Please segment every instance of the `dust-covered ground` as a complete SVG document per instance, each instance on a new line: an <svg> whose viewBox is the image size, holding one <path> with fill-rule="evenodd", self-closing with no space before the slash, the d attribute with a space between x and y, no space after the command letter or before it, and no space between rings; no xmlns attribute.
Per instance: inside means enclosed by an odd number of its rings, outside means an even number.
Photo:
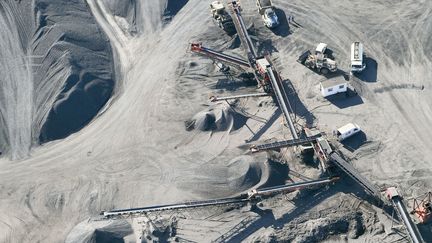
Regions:
<svg viewBox="0 0 432 243"><path fill-rule="evenodd" d="M278 184L307 177L316 178L320 172L315 165L302 162L295 151L287 150L270 157L288 162L285 166L268 161L268 154L249 155L246 144L290 137L279 111L270 98L253 98L237 101L231 106L224 102L213 104L208 101L209 94L230 95L257 91L255 85L239 81L239 72L234 69L233 78L220 73L211 61L187 52L189 42L196 41L233 55L244 56L238 39L227 35L212 22L209 12L209 2L197 0L181 1L117 1L88 0L74 2L67 11L60 11L63 7L48 2L37 6L56 17L46 22L58 27L56 16L84 16L89 23L97 23L91 33L83 32L98 40L78 41L65 39L94 51L81 51L91 56L69 60L72 64L81 63L83 69L89 68L105 91L104 95L92 94L101 101L84 120L79 113L66 118L59 115L55 128L65 119L76 125L62 133L54 129L55 136L41 139L49 113L55 111L57 96L69 86L64 83L49 86L51 91L41 106L26 104L36 99L20 100L3 95L1 101L2 125L0 143L5 150L0 165L0 242L133 242L141 237L142 241L154 239L205 242L215 241L360 242L407 242L406 234L402 227L393 228L388 215L368 202L360 187L344 176L333 186L278 196L264 201L257 208L241 207L211 208L149 216L145 218L111 221L91 221L103 210L234 196L260 186ZM242 3L244 17L260 53L270 53L283 77L290 80L297 94L291 94L297 115L296 125L314 126L330 134L336 128L349 122L357 122L365 133L348 141L340 148L360 172L380 187L397 186L406 200L431 189L430 130L432 39L432 1L345 1L274 1L282 25L273 31L264 27L252 0ZM327 100L321 97L318 86L322 80L348 78L350 44L357 39L365 44L368 69L357 77L351 77L350 85L358 91L359 96L348 98L338 96ZM314 47L319 41L328 43L341 69L337 74L326 77L317 74L294 61L301 52ZM16 89L2 81L2 95L10 88L19 96L30 93L38 94L32 67L20 59L15 66L2 62L2 73L13 70ZM8 23L7 19L13 11L1 11L0 26L9 26L10 38L1 38L2 53L10 47L6 55L27 55L24 47L13 42L13 38L19 38L20 25ZM62 74L66 79L69 65L52 64L51 77ZM11 146L9 134L16 134L15 153L22 160L10 160ZM420 229L426 241L431 242L431 225L422 225ZM24 2L8 1L9 5L32 9L37 5ZM86 104L65 102L75 110L86 109ZM82 20L72 28L78 32L88 30ZM109 39L109 46L90 46L95 43L105 43L96 38ZM20 113L5 105L8 98ZM86 124L84 128L63 139L55 140L77 130ZM286 16L294 16L294 23L288 25ZM20 117L22 123L11 125L15 117ZM93 58L99 56L104 60L101 66ZM86 91L78 83L73 90ZM33 107L44 107L38 114ZM81 82L89 81L80 74ZM17 78L23 72L24 81Z"/></svg>

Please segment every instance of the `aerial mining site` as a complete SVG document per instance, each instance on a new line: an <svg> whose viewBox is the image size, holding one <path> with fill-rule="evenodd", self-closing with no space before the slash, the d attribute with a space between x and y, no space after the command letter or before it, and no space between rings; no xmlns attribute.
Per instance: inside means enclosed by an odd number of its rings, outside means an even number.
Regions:
<svg viewBox="0 0 432 243"><path fill-rule="evenodd" d="M96 242L293 242L297 243L330 242L398 242L432 243L432 22L432 0L342 0L338 1L280 0L0 0L0 242Z"/></svg>

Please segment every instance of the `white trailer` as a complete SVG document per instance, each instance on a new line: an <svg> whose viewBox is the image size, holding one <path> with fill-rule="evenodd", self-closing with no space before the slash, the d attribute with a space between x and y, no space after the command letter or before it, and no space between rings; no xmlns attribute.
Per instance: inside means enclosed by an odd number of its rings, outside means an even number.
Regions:
<svg viewBox="0 0 432 243"><path fill-rule="evenodd" d="M344 80L326 80L320 83L320 89L321 93L323 96L324 97L330 96L338 93L347 92L348 90L348 83Z"/></svg>
<svg viewBox="0 0 432 243"><path fill-rule="evenodd" d="M357 124L353 123L349 123L345 125L336 130L336 135L339 141L341 141L350 137L360 132L361 130L359 126Z"/></svg>
<svg viewBox="0 0 432 243"><path fill-rule="evenodd" d="M350 69L352 73L356 72L360 72L364 70L366 67L366 65L364 61L364 53L363 44L359 42L353 42L351 46L351 60Z"/></svg>

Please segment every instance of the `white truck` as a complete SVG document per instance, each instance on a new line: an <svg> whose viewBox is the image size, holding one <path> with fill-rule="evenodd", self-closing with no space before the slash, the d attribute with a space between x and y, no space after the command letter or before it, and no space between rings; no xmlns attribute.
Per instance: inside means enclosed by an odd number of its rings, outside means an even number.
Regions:
<svg viewBox="0 0 432 243"><path fill-rule="evenodd" d="M351 73L360 72L362 72L366 67L366 65L364 61L364 55L363 44L359 42L353 42L351 46L351 62L350 67Z"/></svg>
<svg viewBox="0 0 432 243"><path fill-rule="evenodd" d="M341 141L344 140L362 131L361 130L361 129L357 124L353 123L349 123L345 125L336 130L336 136L340 142Z"/></svg>
<svg viewBox="0 0 432 243"><path fill-rule="evenodd" d="M229 34L233 34L236 32L233 20L229 13L226 11L225 7L221 1L213 1L210 5L212 16L214 20L221 29L222 29Z"/></svg>
<svg viewBox="0 0 432 243"><path fill-rule="evenodd" d="M327 44L323 43L319 43L313 53L309 50L308 50L301 55L299 57L297 61L302 64L311 69L316 70L321 73L325 75L329 73L330 72L335 72L338 70L337 66L336 61L330 58L327 52Z"/></svg>
<svg viewBox="0 0 432 243"><path fill-rule="evenodd" d="M279 21L277 16L275 12L275 8L274 8L271 0L256 0L256 4L258 8L258 11L266 27L270 28L274 28L278 26L279 25Z"/></svg>

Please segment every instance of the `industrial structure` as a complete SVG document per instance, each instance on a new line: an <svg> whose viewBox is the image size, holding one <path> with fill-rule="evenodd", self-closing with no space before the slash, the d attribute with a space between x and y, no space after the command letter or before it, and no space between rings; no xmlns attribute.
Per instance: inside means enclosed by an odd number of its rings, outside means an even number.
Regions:
<svg viewBox="0 0 432 243"><path fill-rule="evenodd" d="M282 78L271 61L270 56L259 56L249 35L244 21L238 1L232 1L229 5L231 9L232 19L236 30L239 36L247 58L243 59L236 57L205 47L200 43L192 43L189 49L193 52L229 66L239 67L246 72L250 72L263 90L263 93L247 94L234 96L220 97L213 96L210 100L215 101L272 95L281 110L293 139L264 144L252 145L250 149L253 153L283 148L305 145L310 145L320 162L320 166L323 172L327 173L329 177L297 183L272 187L253 189L246 194L242 194L237 197L163 205L159 205L137 208L114 210L102 212L103 216L107 218L126 217L160 211L186 209L210 206L237 204L255 203L265 197L280 193L285 193L334 183L338 178L337 173L342 172L350 177L363 188L365 192L375 199L377 205L391 204L398 214L413 242L418 243L424 242L416 226L411 219L401 197L395 188L391 187L386 190L385 194L388 201L382 199L382 190L359 173L335 148L327 139L324 133L319 132L313 136L308 129L304 129L306 136L301 136L294 123L294 112L290 100L284 87ZM327 45L321 42L314 54L309 53L298 60L311 68L318 69L321 73L326 74L337 70L337 64L325 54ZM421 223L431 219L430 193L428 200L416 201L413 213L421 218ZM359 132L360 128L354 124L343 131L345 138Z"/></svg>

